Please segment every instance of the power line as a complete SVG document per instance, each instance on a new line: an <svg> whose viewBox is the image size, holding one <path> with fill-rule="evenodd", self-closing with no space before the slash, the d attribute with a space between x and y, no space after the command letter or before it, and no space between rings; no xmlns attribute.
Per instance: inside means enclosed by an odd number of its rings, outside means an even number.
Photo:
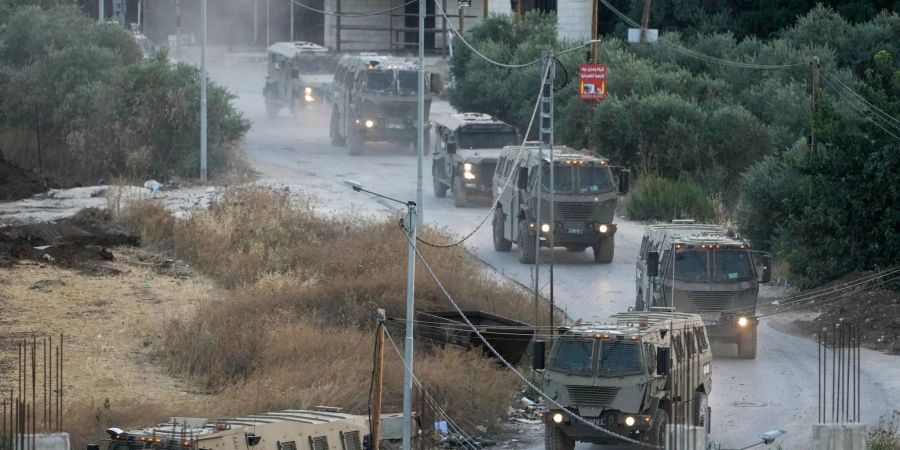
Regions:
<svg viewBox="0 0 900 450"><path fill-rule="evenodd" d="M847 95L842 88L842 86L836 84L826 76L824 79L826 83L837 91L837 92L859 115L873 124L895 139L900 141L900 136L890 131L875 118L884 119L872 111L875 115L871 115L866 112L863 106L858 103L853 101L855 99ZM900 132L900 126L888 122L887 125L895 128Z"/></svg>
<svg viewBox="0 0 900 450"><path fill-rule="evenodd" d="M418 248L415 249L416 254L421 262L444 295L467 325L479 338L484 345L495 357L524 383L536 392L548 402L561 409L565 409L565 407L530 381L500 354L471 322L465 315L433 270ZM577 421L594 430L623 441L651 448L662 448L662 447L645 443L638 440L627 437L603 428L596 424L586 419L567 410L570 417ZM408 236L405 237L409 240Z"/></svg>
<svg viewBox="0 0 900 450"><path fill-rule="evenodd" d="M763 70L772 70L797 68L808 65L807 61L789 64L773 65L750 63L729 60L708 55L686 48L677 43L669 41L663 37L659 37L658 41L664 45L686 56L692 57L706 61L732 67L739 68ZM630 18L612 5L606 0L600 0L600 2L627 24L633 27L642 28L640 24Z"/></svg>
<svg viewBox="0 0 900 450"><path fill-rule="evenodd" d="M506 68L524 68L538 63L542 60L538 59L522 64L508 64L499 62L485 55L470 44L454 26L444 11L439 2L435 0L435 4L436 8L453 34L457 36L461 40L463 44L480 57L491 64Z"/></svg>
<svg viewBox="0 0 900 450"><path fill-rule="evenodd" d="M386 14L405 7L406 6L418 2L418 0L412 0L397 6L387 9L373 12L363 13L337 13L318 9L305 4L301 3L296 0L289 0L294 4L310 11L325 15L344 18L361 17L365 17Z"/></svg>
<svg viewBox="0 0 900 450"><path fill-rule="evenodd" d="M870 102L864 97L841 81L833 74L824 70L819 67L819 71L828 79L835 83L861 101L875 113L892 124L899 132L900 130L900 121Z"/></svg>

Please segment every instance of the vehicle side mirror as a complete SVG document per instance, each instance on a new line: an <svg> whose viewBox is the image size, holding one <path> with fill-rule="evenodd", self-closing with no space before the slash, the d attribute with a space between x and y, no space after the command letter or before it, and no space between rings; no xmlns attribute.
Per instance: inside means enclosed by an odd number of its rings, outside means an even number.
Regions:
<svg viewBox="0 0 900 450"><path fill-rule="evenodd" d="M440 74L434 73L430 73L430 89L431 93L436 94L440 94L443 89L443 86Z"/></svg>
<svg viewBox="0 0 900 450"><path fill-rule="evenodd" d="M454 142L447 142L446 146L446 150L447 154L456 154L457 152L457 144Z"/></svg>
<svg viewBox="0 0 900 450"><path fill-rule="evenodd" d="M764 255L762 259L762 271L760 283L771 283L771 275L772 257L768 255Z"/></svg>
<svg viewBox="0 0 900 450"><path fill-rule="evenodd" d="M647 253L647 259L646 263L647 267L647 273L648 277L657 277L659 274L659 252L652 251Z"/></svg>
<svg viewBox="0 0 900 450"><path fill-rule="evenodd" d="M656 354L656 374L659 375L664 376L668 375L669 371L669 347L658 347Z"/></svg>
<svg viewBox="0 0 900 450"><path fill-rule="evenodd" d="M619 171L618 178L618 185L619 183L618 192L621 196L629 192L630 186L631 171L627 169L623 169Z"/></svg>
<svg viewBox="0 0 900 450"><path fill-rule="evenodd" d="M539 340L535 340L533 344L533 353L532 366L533 370L544 370L545 366L545 362L544 358L545 352L545 341Z"/></svg>
<svg viewBox="0 0 900 450"><path fill-rule="evenodd" d="M520 167L518 171L517 186L518 189L523 190L527 189L528 185L528 181L529 173L528 168Z"/></svg>

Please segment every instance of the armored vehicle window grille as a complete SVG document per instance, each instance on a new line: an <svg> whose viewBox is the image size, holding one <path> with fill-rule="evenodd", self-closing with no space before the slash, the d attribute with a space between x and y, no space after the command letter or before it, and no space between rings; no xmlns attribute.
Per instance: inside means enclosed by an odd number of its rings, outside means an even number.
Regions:
<svg viewBox="0 0 900 450"><path fill-rule="evenodd" d="M362 448L358 431L352 431L348 432L343 432L341 433L343 448L343 450L362 450Z"/></svg>
<svg viewBox="0 0 900 450"><path fill-rule="evenodd" d="M701 352L706 351L709 347L704 327L696 327L695 330L699 346Z"/></svg>
<svg viewBox="0 0 900 450"><path fill-rule="evenodd" d="M585 375L590 375L592 371L593 340L583 339L564 339L559 341L558 348L553 361L553 368L560 371L572 374Z"/></svg>
<svg viewBox="0 0 900 450"><path fill-rule="evenodd" d="M753 265L749 251L745 250L716 250L711 252L711 265L713 269L713 281L717 283L731 283L754 280L755 276Z"/></svg>
<svg viewBox="0 0 900 450"><path fill-rule="evenodd" d="M655 373L656 369L656 354L655 347L652 343L644 343L645 353L645 358L647 369L650 374Z"/></svg>
<svg viewBox="0 0 900 450"><path fill-rule="evenodd" d="M327 440L327 436L319 436L315 437L310 437L310 444L311 450L328 450L329 446ZM278 449L281 450L286 450L284 449Z"/></svg>
<svg viewBox="0 0 900 450"><path fill-rule="evenodd" d="M681 361L684 357L684 350L682 341L682 337L679 333L678 335L673 335L673 345L675 352L676 361Z"/></svg>
<svg viewBox="0 0 900 450"><path fill-rule="evenodd" d="M603 407L611 405L613 403L620 388L619 387L601 386L570 385L566 386L570 401L574 406L585 407Z"/></svg>
<svg viewBox="0 0 900 450"><path fill-rule="evenodd" d="M483 162L479 170L480 171L480 175L483 180L490 180L496 170L497 164L493 162Z"/></svg>
<svg viewBox="0 0 900 450"><path fill-rule="evenodd" d="M697 312L717 312L730 309L736 305L732 305L737 297L737 292L709 291L693 291L688 294L691 304L691 310Z"/></svg>
<svg viewBox="0 0 900 450"><path fill-rule="evenodd" d="M598 371L598 375L603 376L621 376L639 373L642 371L641 356L641 350L639 344L635 342L615 340L603 340L601 343L600 358Z"/></svg>
<svg viewBox="0 0 900 450"><path fill-rule="evenodd" d="M565 221L585 221L591 218L594 208L594 203L583 203L561 202L556 206L559 216Z"/></svg>
<svg viewBox="0 0 900 450"><path fill-rule="evenodd" d="M688 358L693 357L696 353L696 347L694 339L694 335L692 331L685 331L684 338L687 349L687 354Z"/></svg>
<svg viewBox="0 0 900 450"><path fill-rule="evenodd" d="M278 442L278 450L296 450L296 445L295 441L286 441L282 442ZM326 448L327 450L327 445ZM314 449L315 450L315 446Z"/></svg>
<svg viewBox="0 0 900 450"><path fill-rule="evenodd" d="M709 277L707 263L707 251L695 250L677 250L675 254L674 270L675 270L674 278L681 281L694 282L707 282Z"/></svg>

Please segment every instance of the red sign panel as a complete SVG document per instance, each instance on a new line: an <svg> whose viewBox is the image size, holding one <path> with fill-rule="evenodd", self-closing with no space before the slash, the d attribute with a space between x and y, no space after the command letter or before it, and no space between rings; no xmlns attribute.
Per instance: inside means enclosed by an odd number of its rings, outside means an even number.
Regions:
<svg viewBox="0 0 900 450"><path fill-rule="evenodd" d="M604 100L606 97L606 77L607 73L605 64L581 64L579 72L580 81L579 88L580 98L583 100Z"/></svg>

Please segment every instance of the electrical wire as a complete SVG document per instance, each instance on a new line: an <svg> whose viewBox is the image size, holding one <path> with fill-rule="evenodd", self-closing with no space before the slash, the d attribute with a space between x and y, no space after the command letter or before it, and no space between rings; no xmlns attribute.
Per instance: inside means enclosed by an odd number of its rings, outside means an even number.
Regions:
<svg viewBox="0 0 900 450"><path fill-rule="evenodd" d="M413 246L415 253L431 277L459 315L465 322L470 329L476 334L484 345L495 357L524 383L536 392L548 402L561 409L565 409L565 407L530 381L500 354L471 321L467 318L462 310L447 290L417 247ZM651 448L663 448L657 445L648 444L628 437L603 428L592 422L580 416L569 411L568 414L571 418L598 432L626 442ZM412 240L405 234L407 240L412 244Z"/></svg>
<svg viewBox="0 0 900 450"><path fill-rule="evenodd" d="M895 139L900 141L900 137L889 130L875 118L885 119L875 113L875 115L871 115L865 110L863 106L856 102L854 102L854 98L844 93L842 87L834 83L826 77L824 79L827 85L831 86L851 107L855 111L863 118L867 120ZM897 128L900 132L900 127L889 122L886 125Z"/></svg>
<svg viewBox="0 0 900 450"><path fill-rule="evenodd" d="M827 79L829 79L851 94L866 105L869 108L877 115L890 123L892 127L900 131L900 121L870 102L856 91L856 90L848 86L834 75L824 70L820 67L818 67L819 72Z"/></svg>
<svg viewBox="0 0 900 450"><path fill-rule="evenodd" d="M507 68L522 68L534 65L541 62L541 58L522 64L508 64L497 61L485 55L468 42L458 30L454 26L444 11L439 2L435 0L436 9L443 18L446 24L453 34L459 38L466 47L467 47L477 55L486 61L497 66Z"/></svg>
<svg viewBox="0 0 900 450"><path fill-rule="evenodd" d="M373 12L363 13L337 13L318 9L302 3L296 0L288 0L292 3L304 9L321 14L331 16L343 18L366 17L386 14L418 2L418 0L412 0L397 6L387 9Z"/></svg>
<svg viewBox="0 0 900 450"><path fill-rule="evenodd" d="M692 50L686 48L677 43L671 42L662 37L658 37L658 42L686 56L692 57L717 64L738 68L764 70L771 70L797 68L808 65L807 61L789 64L772 65L741 62L724 59L708 55ZM612 5L606 0L598 0L606 7L628 25L638 28L643 28L640 24L630 18Z"/></svg>

